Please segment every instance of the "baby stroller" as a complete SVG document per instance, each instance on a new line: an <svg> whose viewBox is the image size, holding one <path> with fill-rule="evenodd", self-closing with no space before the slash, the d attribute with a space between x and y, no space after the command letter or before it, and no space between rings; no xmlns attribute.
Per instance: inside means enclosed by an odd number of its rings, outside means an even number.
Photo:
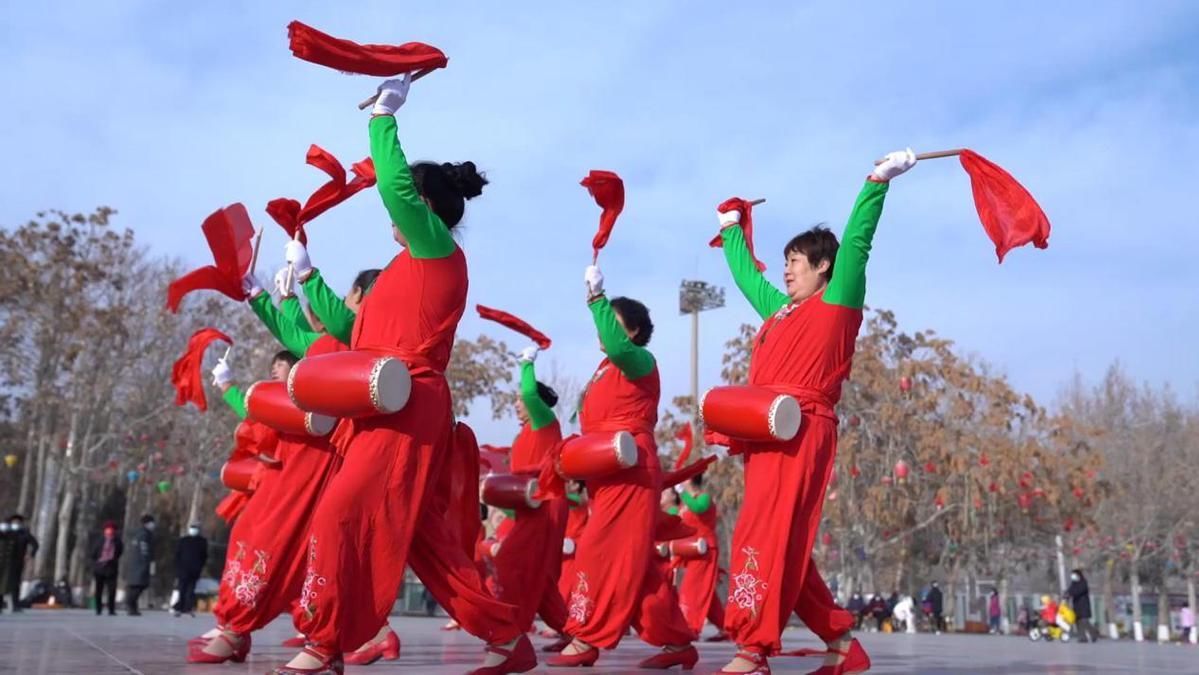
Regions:
<svg viewBox="0 0 1199 675"><path fill-rule="evenodd" d="M1032 625L1029 630L1029 639L1035 642L1039 640L1069 642L1076 618L1075 612L1066 602L1054 603L1048 596L1044 596L1042 600L1043 608L1037 622Z"/></svg>

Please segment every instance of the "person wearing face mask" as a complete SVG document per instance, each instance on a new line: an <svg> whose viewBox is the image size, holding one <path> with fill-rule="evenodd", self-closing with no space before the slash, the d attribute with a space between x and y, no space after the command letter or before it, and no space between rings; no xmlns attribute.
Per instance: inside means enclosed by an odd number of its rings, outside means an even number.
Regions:
<svg viewBox="0 0 1199 675"><path fill-rule="evenodd" d="M174 616L178 617L184 613L194 616L196 584L202 573L208 557L208 543L206 538L201 535L199 524L194 523L187 529L187 534L178 541L175 554L175 566L179 597L173 609Z"/></svg>
<svg viewBox="0 0 1199 675"><path fill-rule="evenodd" d="M816 675L840 675L868 671L871 661L850 632L855 622L851 614L837 606L811 559L825 495L835 461L838 422L834 409L851 368L856 339L863 319L867 261L890 181L915 165L916 157L910 149L891 153L869 174L851 213L841 244L830 230L818 226L796 236L783 248L785 292L772 285L763 275L748 236L747 202L735 198L718 207L721 246L735 283L764 322L753 340L748 383L793 395L803 411L802 426L794 439L784 442L735 442L732 451L744 455L745 500L733 533L729 571L731 585L725 628L738 644L739 652L720 673L770 673L767 656L780 650L780 637L792 611L828 645L827 658Z"/></svg>
<svg viewBox="0 0 1199 675"><path fill-rule="evenodd" d="M153 516L146 514L141 519L142 527L134 537L132 549L131 563L128 572L126 595L126 608L129 616L140 616L138 601L141 594L150 584L153 575L155 571L155 557L156 539L155 535L156 523Z"/></svg>
<svg viewBox="0 0 1199 675"><path fill-rule="evenodd" d="M101 538L92 547L91 554L94 582L94 592L95 612L97 616L101 615L106 599L109 616L115 616L115 599L120 557L123 553L123 543L117 533L117 528L115 522L109 521L103 525Z"/></svg>
<svg viewBox="0 0 1199 675"><path fill-rule="evenodd" d="M1071 582L1065 594L1069 597L1071 605L1076 615L1076 624L1081 633L1083 641L1090 642L1096 641L1098 637L1098 631L1091 622L1092 612L1087 580L1080 569L1073 569L1071 575Z"/></svg>
<svg viewBox="0 0 1199 675"><path fill-rule="evenodd" d="M13 514L9 520L9 536L11 540L11 552L8 565L7 581L13 612L23 611L19 601L20 588L26 561L36 556L39 549L39 541L25 528L25 520L22 514Z"/></svg>

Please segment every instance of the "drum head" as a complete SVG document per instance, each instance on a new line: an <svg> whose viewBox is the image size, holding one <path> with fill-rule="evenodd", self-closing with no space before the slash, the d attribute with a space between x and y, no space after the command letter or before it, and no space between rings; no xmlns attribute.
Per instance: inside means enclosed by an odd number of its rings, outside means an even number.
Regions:
<svg viewBox="0 0 1199 675"><path fill-rule="evenodd" d="M708 544L706 540L701 538L697 540L696 545L696 549L697 553L701 556L705 555L708 551Z"/></svg>
<svg viewBox="0 0 1199 675"><path fill-rule="evenodd" d="M384 358L376 365L372 380L372 394L373 402L380 413L389 414L399 411L407 404L411 391L411 377L404 362L397 358Z"/></svg>
<svg viewBox="0 0 1199 675"><path fill-rule="evenodd" d="M563 538L563 544L562 551L564 555L573 555L576 549L576 545L573 539L569 538Z"/></svg>
<svg viewBox="0 0 1199 675"><path fill-rule="evenodd" d="M625 431L621 431L616 433L614 440L615 451L617 456L617 460L621 467L626 468L634 466L637 462L638 450L634 436L630 433Z"/></svg>
<svg viewBox="0 0 1199 675"><path fill-rule="evenodd" d="M317 413L306 413L305 424L309 434L318 437L322 437L330 433L337 422L337 418Z"/></svg>
<svg viewBox="0 0 1199 675"><path fill-rule="evenodd" d="M770 415L770 424L771 432L779 441L788 441L795 437L799 430L802 419L802 413L799 405L795 398L784 395L777 398L771 408Z"/></svg>
<svg viewBox="0 0 1199 675"><path fill-rule="evenodd" d="M526 495L525 500L530 509L538 509L542 502L534 497L537 492L539 484L537 478L530 478L526 487Z"/></svg>

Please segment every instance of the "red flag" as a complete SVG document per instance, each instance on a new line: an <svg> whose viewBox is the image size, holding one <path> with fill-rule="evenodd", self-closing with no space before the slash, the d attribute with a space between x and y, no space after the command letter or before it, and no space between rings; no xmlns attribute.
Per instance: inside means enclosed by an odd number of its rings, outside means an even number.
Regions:
<svg viewBox="0 0 1199 675"><path fill-rule="evenodd" d="M552 344L550 338L519 318L509 313L480 305L476 305L477 312L481 318L499 323L533 340L542 349L548 349Z"/></svg>
<svg viewBox="0 0 1199 675"><path fill-rule="evenodd" d="M959 161L970 177L975 205L986 233L996 246L996 251L1000 264L1011 249L1031 243L1038 248L1047 248L1050 231L1050 224L1044 212L1029 192L1007 172L1002 168L970 150L962 150Z"/></svg>
<svg viewBox="0 0 1199 675"><path fill-rule="evenodd" d="M348 73L390 77L405 73L446 67L448 59L440 50L427 44L412 42L396 45L360 44L348 40L336 38L317 30L298 21L293 21L288 25L289 45L293 55L301 59Z"/></svg>
<svg viewBox="0 0 1199 675"><path fill-rule="evenodd" d="M730 198L718 206L718 212L723 213L733 210L741 210L741 225L749 251L759 271L766 271L766 265L757 258L754 247L753 238L752 210L753 206L750 201L739 198ZM722 248L722 237L719 232L710 242L710 247L717 248Z"/></svg>
<svg viewBox="0 0 1199 675"><path fill-rule="evenodd" d="M304 226L320 215L362 190L375 184L376 178L373 161L368 157L352 165L354 178L347 183L346 171L338 160L329 152L314 144L307 151L306 163L319 169L329 176L330 180L315 190L302 207L296 199L278 198L268 203L266 211L287 233L289 237L294 239L298 230L300 241L306 245L307 241Z"/></svg>
<svg viewBox="0 0 1199 675"><path fill-rule="evenodd" d="M232 339L214 328L202 328L194 333L189 340L187 348L182 356L173 364L171 380L176 390L175 405L182 406L189 402L194 403L199 410L205 411L207 407L201 373L201 367L205 350L214 340L221 340L232 345Z"/></svg>
<svg viewBox="0 0 1199 675"><path fill-rule="evenodd" d="M683 441L683 449L674 464L674 469L679 469L684 466L692 451L694 442L692 425L688 423L682 426L676 433L675 438Z"/></svg>
<svg viewBox="0 0 1199 675"><path fill-rule="evenodd" d="M624 188L622 179L613 172L601 170L592 170L581 182L602 209L598 230L593 239L593 263L598 257L598 253L606 244L617 218L623 210L624 204Z"/></svg>
<svg viewBox="0 0 1199 675"><path fill-rule="evenodd" d="M177 313L182 297L195 290L206 289L215 290L237 301L246 300L241 281L248 269L252 256L254 231L245 207L240 202L212 213L201 226L216 264L196 269L171 282L167 290L167 306L172 313Z"/></svg>

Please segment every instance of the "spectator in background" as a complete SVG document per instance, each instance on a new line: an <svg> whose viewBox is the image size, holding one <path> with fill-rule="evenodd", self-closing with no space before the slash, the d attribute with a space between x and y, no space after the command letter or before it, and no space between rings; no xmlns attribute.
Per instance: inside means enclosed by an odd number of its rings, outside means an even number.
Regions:
<svg viewBox="0 0 1199 675"><path fill-rule="evenodd" d="M175 559L175 571L179 595L178 600L173 608L173 614L177 617L184 613L194 616L195 600L195 588L207 561L208 553L208 541L200 534L200 525L194 522L188 529L186 536L180 538L176 546Z"/></svg>
<svg viewBox="0 0 1199 675"><path fill-rule="evenodd" d="M1001 634L1001 624L1002 610L999 595L997 589L993 589L990 594L988 602L988 608L989 626L991 634Z"/></svg>
<svg viewBox="0 0 1199 675"><path fill-rule="evenodd" d="M847 606L848 611L855 617L855 630L861 630L861 626L866 605L864 600L860 592L854 592Z"/></svg>
<svg viewBox="0 0 1199 675"><path fill-rule="evenodd" d="M2 612L6 605L4 594L7 587L8 571L11 559L14 540L11 536L11 533L8 521L0 521L0 612Z"/></svg>
<svg viewBox="0 0 1199 675"><path fill-rule="evenodd" d="M895 630L897 631L901 629L910 634L916 633L916 622L914 602L913 598L905 595L900 598L896 603L893 609L892 614Z"/></svg>
<svg viewBox="0 0 1199 675"><path fill-rule="evenodd" d="M36 538L26 530L24 516L20 514L13 514L9 520L10 553L8 561L7 580L0 580L0 584L7 582L7 589L10 595L12 604L12 611L17 612L23 611L19 601L20 588L26 561L36 555L39 549L39 544Z"/></svg>
<svg viewBox="0 0 1199 675"><path fill-rule="evenodd" d="M877 593L872 596L867 608L868 613L871 615L875 622L875 630L881 632L883 628L883 622L890 614L888 607L888 603L880 593Z"/></svg>
<svg viewBox="0 0 1199 675"><path fill-rule="evenodd" d="M1190 605L1184 605L1180 611L1180 626L1182 630L1181 641L1185 642L1194 640L1195 626L1195 617L1194 612Z"/></svg>
<svg viewBox="0 0 1199 675"><path fill-rule="evenodd" d="M141 520L142 527L134 537L132 544L131 562L129 568L126 598L127 613L131 616L140 616L138 601L141 594L150 584L151 578L155 570L155 538L154 531L156 526L155 519L149 515L144 515Z"/></svg>
<svg viewBox="0 0 1199 675"><path fill-rule="evenodd" d="M945 628L943 614L943 596L937 582L933 581L926 598L929 605L929 612L931 616L934 632L938 634L942 632Z"/></svg>
<svg viewBox="0 0 1199 675"><path fill-rule="evenodd" d="M1080 569L1073 569L1071 575L1071 582L1065 594L1069 599L1076 617L1076 624L1079 629L1083 641L1094 642L1098 639L1098 632L1091 622L1092 611L1087 580Z"/></svg>
<svg viewBox="0 0 1199 675"><path fill-rule="evenodd" d="M103 524L101 539L92 547L91 554L94 582L95 615L101 615L106 599L109 616L115 615L115 597L120 558L123 553L123 543L117 534L116 523L109 521Z"/></svg>

